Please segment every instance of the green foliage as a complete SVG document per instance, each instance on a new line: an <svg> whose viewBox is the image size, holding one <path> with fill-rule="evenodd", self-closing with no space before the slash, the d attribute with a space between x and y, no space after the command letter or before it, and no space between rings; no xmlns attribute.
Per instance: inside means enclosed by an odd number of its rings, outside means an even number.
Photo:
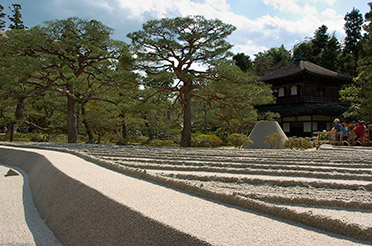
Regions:
<svg viewBox="0 0 372 246"><path fill-rule="evenodd" d="M178 144L171 140L159 139L154 139L150 142L150 146L161 147L174 147L178 146Z"/></svg>
<svg viewBox="0 0 372 246"><path fill-rule="evenodd" d="M12 4L12 8L11 10L13 14L12 16L8 16L9 20L13 23L9 25L10 30L11 29L21 29L21 30L25 29L25 27L22 20L22 15L20 11L22 8L20 4Z"/></svg>
<svg viewBox="0 0 372 246"><path fill-rule="evenodd" d="M230 56L230 52L227 51L233 46L224 39L236 29L232 25L223 23L219 20L208 20L201 16L194 16L192 17L179 17L170 19L166 18L159 20L151 20L144 24L142 30L128 34L128 36L132 41L133 52L137 55L136 62L137 68L145 71L148 75L146 86L162 91L166 90L175 93L175 103L179 103L183 113L183 128L181 140L181 146L190 146L192 122L192 115L191 111L192 103L192 92L196 89L202 88L207 80L216 80L216 70L213 69L218 62ZM165 83L158 78L166 78ZM197 65L201 65L202 69L198 69ZM175 83L168 83L173 80Z"/></svg>
<svg viewBox="0 0 372 246"><path fill-rule="evenodd" d="M346 35L344 42L344 47L342 55L341 67L344 74L348 74L352 76L357 76L357 68L359 57L359 53L361 49L362 29L363 22L364 22L362 14L357 9L353 8L351 12L346 14L344 19L346 20L344 27Z"/></svg>
<svg viewBox="0 0 372 246"><path fill-rule="evenodd" d="M244 134L237 133L233 133L233 134L228 135L226 139L229 145L231 145L237 148L239 148L246 144L251 143L253 143L251 139L250 141L250 138Z"/></svg>
<svg viewBox="0 0 372 246"><path fill-rule="evenodd" d="M248 132L250 127L257 119L257 113L253 106L272 103L274 100L271 95L272 91L270 86L261 82L257 82L255 76L249 73L244 73L237 67L226 61L217 65L214 72L219 78L214 81L207 81L204 87L199 89L195 95L197 103L193 110L198 113L195 121L195 125L201 127L197 130L206 132L207 129L215 129L222 128L225 132L232 133L244 133Z"/></svg>
<svg viewBox="0 0 372 246"><path fill-rule="evenodd" d="M50 135L46 133L37 133L39 132L23 134L23 133L16 132L14 135L14 139L15 141L26 142L49 142L51 139ZM0 135L0 141L9 141L9 133L6 135ZM56 137L52 140L56 140L53 142L58 142Z"/></svg>
<svg viewBox="0 0 372 246"><path fill-rule="evenodd" d="M31 133L33 134L28 134L28 137L29 135L31 141L34 142L48 142L50 141L50 137L49 134L45 133Z"/></svg>
<svg viewBox="0 0 372 246"><path fill-rule="evenodd" d="M372 4L370 4L371 10L365 15L366 19L366 24L364 28L366 32L364 36L361 41L361 50L359 51L358 70L357 68L358 74L353 84L341 90L340 94L342 100L351 103L349 110L343 115L350 119L356 120L361 119L372 119L372 51Z"/></svg>
<svg viewBox="0 0 372 246"><path fill-rule="evenodd" d="M319 140L326 141L332 141L333 139L333 132L329 131L327 132L321 132L319 135Z"/></svg>
<svg viewBox="0 0 372 246"><path fill-rule="evenodd" d="M67 142L67 135L65 134L60 134L54 133L56 134L51 133L47 135L49 136L49 142L58 142L63 143Z"/></svg>
<svg viewBox="0 0 372 246"><path fill-rule="evenodd" d="M247 72L252 69L253 65L253 64L249 56L244 54L245 53L239 53L234 56L233 55L234 65L235 65L239 67L243 72Z"/></svg>
<svg viewBox="0 0 372 246"><path fill-rule="evenodd" d="M360 49L359 42L361 40L362 36L362 26L364 21L362 15L358 9L353 8L351 12L346 14L344 19L346 21L344 26L346 34L345 41L345 45L344 52L348 54L352 54L356 56L358 56L359 50Z"/></svg>
<svg viewBox="0 0 372 246"><path fill-rule="evenodd" d="M282 45L278 48L272 48L264 52L260 52L257 54L255 54L255 58L253 66L254 70L257 75L262 76L269 73L274 71L282 67L287 65L292 61L292 57L289 51L285 49L284 45Z"/></svg>
<svg viewBox="0 0 372 246"><path fill-rule="evenodd" d="M313 148L313 145L310 138L303 138L291 137L287 140L285 141L284 146L286 148L303 150Z"/></svg>
<svg viewBox="0 0 372 246"><path fill-rule="evenodd" d="M0 31L4 31L6 26L5 23L6 22L2 19L6 17L6 15L4 12L3 14L4 8L0 3Z"/></svg>
<svg viewBox="0 0 372 246"><path fill-rule="evenodd" d="M218 136L214 135L202 134L198 134L200 135L193 136L192 141L191 140L192 147L217 147L221 146L223 142L222 141Z"/></svg>
<svg viewBox="0 0 372 246"><path fill-rule="evenodd" d="M274 133L274 134L267 136L265 136L265 142L269 144L271 149L277 148L276 149L282 148L281 147L281 141L283 138L284 137L277 133Z"/></svg>
<svg viewBox="0 0 372 246"><path fill-rule="evenodd" d="M303 58L318 65L329 69L335 71L339 71L340 67L339 66L341 54L341 47L340 43L334 35L330 35L327 33L328 27L323 25L314 32L314 37L306 40L294 46L294 58Z"/></svg>

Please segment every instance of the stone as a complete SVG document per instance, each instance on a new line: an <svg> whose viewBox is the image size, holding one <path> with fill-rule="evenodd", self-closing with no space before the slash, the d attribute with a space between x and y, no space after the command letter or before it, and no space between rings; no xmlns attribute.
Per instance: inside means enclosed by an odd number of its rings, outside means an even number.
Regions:
<svg viewBox="0 0 372 246"><path fill-rule="evenodd" d="M5 174L5 177L12 176L17 176L20 174L18 173L12 169L8 169L10 170L6 173L8 174Z"/></svg>

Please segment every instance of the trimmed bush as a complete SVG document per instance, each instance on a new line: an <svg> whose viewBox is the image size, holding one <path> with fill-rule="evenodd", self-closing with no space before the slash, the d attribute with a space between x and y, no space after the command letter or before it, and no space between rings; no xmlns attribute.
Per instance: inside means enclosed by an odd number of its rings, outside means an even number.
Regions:
<svg viewBox="0 0 372 246"><path fill-rule="evenodd" d="M217 147L221 146L223 142L218 136L214 135L201 134L194 137L193 136L191 143L192 147Z"/></svg>
<svg viewBox="0 0 372 246"><path fill-rule="evenodd" d="M48 134L42 133L31 133L30 136L30 140L33 142L49 142L50 138Z"/></svg>
<svg viewBox="0 0 372 246"><path fill-rule="evenodd" d="M273 134L264 138L266 138L265 142L269 144L271 149L277 148L276 149L282 148L281 147L281 140L283 139L283 135L282 137L279 133L275 133Z"/></svg>
<svg viewBox="0 0 372 246"><path fill-rule="evenodd" d="M175 147L179 145L175 143L171 140L154 139L150 142L150 146L163 147L168 147L166 146Z"/></svg>
<svg viewBox="0 0 372 246"><path fill-rule="evenodd" d="M285 141L284 146L285 148L296 149L304 150L305 149L313 148L313 145L310 138L303 138L291 137L287 140Z"/></svg>
<svg viewBox="0 0 372 246"><path fill-rule="evenodd" d="M237 148L241 148L244 145L249 143L253 143L253 142L249 137L244 134L237 133L233 133L229 135L228 135L226 139L229 145L233 146Z"/></svg>

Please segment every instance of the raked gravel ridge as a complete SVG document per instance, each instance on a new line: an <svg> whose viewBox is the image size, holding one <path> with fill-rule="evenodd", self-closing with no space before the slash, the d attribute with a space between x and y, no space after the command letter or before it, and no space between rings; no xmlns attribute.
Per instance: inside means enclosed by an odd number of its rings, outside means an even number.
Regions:
<svg viewBox="0 0 372 246"><path fill-rule="evenodd" d="M330 201L337 190L324 187L322 185L339 187L357 203L348 203L341 200L337 205L338 215L330 214L337 217L344 210L346 214L350 212L355 204L362 206L358 211L366 216L372 215L369 206L371 193L369 189L371 161L358 161L359 168L365 168L363 172L353 172L348 166L352 161L329 160L335 155L322 153L306 154L312 161L302 158L302 163L294 162L293 157L281 165L277 154L271 151L258 153L259 158L248 151L193 149L188 150L153 148L144 148L85 145L48 144L28 144L29 148L0 147L0 151L14 149L21 150L25 158L29 152L45 157L53 168L46 173L64 181L76 190L63 190L57 183L55 187L63 199L58 200L59 206L54 204L48 208L39 197L35 199L37 205L41 203L40 214L63 245L72 245L77 242L81 245L111 245L115 241L123 245L162 245L162 240L156 236L164 234L170 245L370 245L371 243L327 232L269 215L202 197L151 181L127 175L102 167L102 163L111 163L130 166L139 165L138 169L168 180L180 182L223 193L233 192L244 197L251 197L271 206L284 207L303 212L307 206L299 205L304 197L302 193L295 197L299 202L292 204L287 199L293 192L295 187L310 188L303 193L319 191L329 192L328 199L314 200L320 204L311 212L320 214L330 207L323 207ZM201 166L216 168L210 163L216 163L221 171L200 169L200 173L185 173L181 175L179 170L170 164L174 159L183 160L181 166L190 168L181 169L186 172L194 172ZM341 172L331 172L331 177L340 181L333 182L323 177L325 173L313 168L319 165L340 168ZM264 174L271 170L280 170L282 179L275 180L275 175L270 174L271 179L270 184L264 182L266 176L259 173L261 169L256 166L261 163L265 167ZM82 153L90 159L98 160L100 166L71 154L36 148L54 148L66 152ZM234 163L243 165L245 169L241 169L245 176L229 183L228 177L238 175ZM113 239L115 227L119 232L126 225L117 241ZM117 210L96 210L112 204ZM360 220L360 227L369 229L370 223ZM91 194L92 202L83 204L79 200L90 199L86 194ZM281 187L283 194L273 194L275 187ZM144 168L144 164L157 164L149 169ZM39 180L34 186L39 189L43 182ZM107 227L100 225L100 220L111 225ZM0 237L3 241L6 236L1 229ZM63 204L67 206L68 210L59 211ZM12 157L8 156L3 161L11 162ZM132 221L128 226L128 219L134 219L140 222ZM147 241L146 237L154 237L153 241ZM291 156L302 156L297 151ZM227 173L222 181L217 178ZM45 177L45 182L52 182L50 178ZM73 204L84 207L77 209ZM353 199L356 193L361 197ZM136 230L129 230L131 224ZM169 174L170 170L175 170L174 174ZM323 157L328 157L328 161L324 161ZM55 221L54 217L59 218L59 222ZM62 192L71 193L77 194L62 194ZM288 171L289 167L297 167ZM82 231L78 232L79 224ZM288 156L289 151L283 151ZM353 222L359 223L357 218ZM26 238L24 242L31 241ZM289 178L283 181L283 177ZM178 240L172 241L172 237Z"/></svg>

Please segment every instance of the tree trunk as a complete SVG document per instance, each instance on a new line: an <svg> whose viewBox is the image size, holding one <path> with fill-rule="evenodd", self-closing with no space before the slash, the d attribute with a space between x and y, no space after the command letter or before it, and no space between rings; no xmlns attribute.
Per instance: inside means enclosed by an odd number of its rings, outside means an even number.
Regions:
<svg viewBox="0 0 372 246"><path fill-rule="evenodd" d="M155 135L155 134L147 120L147 115L144 116L145 123L145 127L146 127L148 131L147 132L149 137L146 141L145 144L150 144L153 139L154 141Z"/></svg>
<svg viewBox="0 0 372 246"><path fill-rule="evenodd" d="M69 95L67 97L67 127L68 143L77 143L78 137L77 133L76 118L75 107L76 101L74 97L74 85L72 84L67 84L67 90L69 91Z"/></svg>
<svg viewBox="0 0 372 246"><path fill-rule="evenodd" d="M122 123L122 135L123 139L127 139L128 135L127 125L126 124L125 120L123 120Z"/></svg>
<svg viewBox="0 0 372 246"><path fill-rule="evenodd" d="M207 107L204 103L204 134L207 134Z"/></svg>
<svg viewBox="0 0 372 246"><path fill-rule="evenodd" d="M185 91L184 94L183 116L183 128L182 133L180 146L183 147L190 147L191 145L192 124L192 120L191 101L191 91Z"/></svg>
<svg viewBox="0 0 372 246"><path fill-rule="evenodd" d="M12 122L10 128L10 134L9 141L12 142L14 141L14 128L15 124L16 123Z"/></svg>
<svg viewBox="0 0 372 246"><path fill-rule="evenodd" d="M15 121L11 123L10 136L9 141L14 141L14 134L17 130L19 122L22 120L25 106L25 97L19 97L15 113Z"/></svg>
<svg viewBox="0 0 372 246"><path fill-rule="evenodd" d="M89 139L87 143L89 144L93 144L95 143L95 139L91 129L89 123L86 118L85 103L83 103L81 108L82 120L83 123L86 129L87 134Z"/></svg>
<svg viewBox="0 0 372 246"><path fill-rule="evenodd" d="M25 97L22 97L18 98L18 101L16 110L15 114L16 122L20 122L22 120L25 106Z"/></svg>

